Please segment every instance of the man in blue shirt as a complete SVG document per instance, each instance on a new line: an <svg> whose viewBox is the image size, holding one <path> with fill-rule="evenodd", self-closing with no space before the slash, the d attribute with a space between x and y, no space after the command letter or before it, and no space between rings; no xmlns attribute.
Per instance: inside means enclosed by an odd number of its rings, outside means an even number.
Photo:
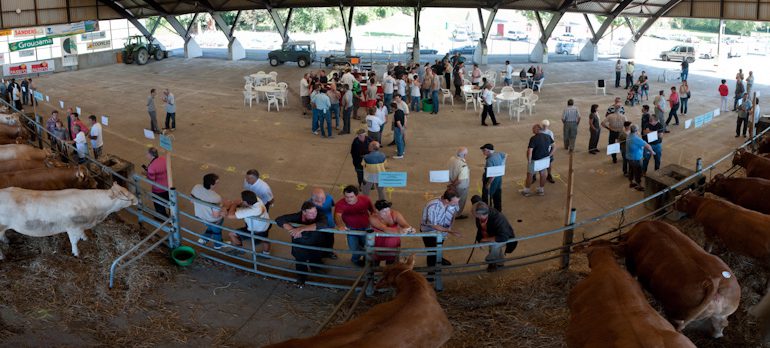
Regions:
<svg viewBox="0 0 770 348"><path fill-rule="evenodd" d="M642 168L642 161L645 148L653 157L657 155L650 145L645 142L639 135L638 127L633 124L630 127L630 133L626 141L626 156L629 167L629 187L643 192L644 188L641 184Z"/></svg>
<svg viewBox="0 0 770 348"><path fill-rule="evenodd" d="M751 99L748 94L744 92L742 96L742 100L738 108L738 114L736 128L736 133L735 137L739 137L741 130L742 125L742 134L744 138L747 137L748 116L750 111L752 107L752 103Z"/></svg>
<svg viewBox="0 0 770 348"><path fill-rule="evenodd" d="M318 92L312 97L311 101L314 106L313 113L313 134L318 134L318 128L320 127L322 137L327 137L327 133L324 130L324 122L326 122L328 131L328 137L332 138L331 127L331 114L329 110L331 106L331 102L324 87L319 87Z"/></svg>
<svg viewBox="0 0 770 348"><path fill-rule="evenodd" d="M331 195L325 193L324 189L318 188L314 188L311 193L311 197L308 201L312 203L316 208L319 214L325 216L327 223L327 227L331 229L335 227L335 222L333 215L334 205L334 201ZM328 248L333 248L334 240L334 233L322 232L323 247ZM332 259L337 259L337 255L332 252L327 252L325 256Z"/></svg>
<svg viewBox="0 0 770 348"><path fill-rule="evenodd" d="M492 177L487 177L487 169L490 167L500 166L505 165L506 154L499 152L495 152L493 144L485 144L480 148L486 159L484 174L482 180L482 200L492 206L498 211L502 211L501 203L502 191L502 176ZM490 200L493 202L490 204Z"/></svg>

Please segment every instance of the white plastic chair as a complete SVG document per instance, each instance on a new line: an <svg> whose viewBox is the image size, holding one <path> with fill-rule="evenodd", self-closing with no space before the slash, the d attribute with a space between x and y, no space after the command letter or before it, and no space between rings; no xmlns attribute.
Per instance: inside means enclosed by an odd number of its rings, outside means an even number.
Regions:
<svg viewBox="0 0 770 348"><path fill-rule="evenodd" d="M464 93L463 91L463 94L465 102L465 110L469 109L468 108L468 104L473 104L474 110L474 111L478 110L476 108L476 104L474 100L473 95L469 93Z"/></svg>
<svg viewBox="0 0 770 348"><path fill-rule="evenodd" d="M453 95L452 95L450 90L448 89L441 89L442 95L442 104L445 104L445 101L447 98L450 99L452 105L454 105L454 101Z"/></svg>
<svg viewBox="0 0 770 348"><path fill-rule="evenodd" d="M528 98L524 100L525 102L524 104L527 108L530 115L531 115L533 109L536 105L536 103L539 98L539 96L535 94L531 94Z"/></svg>
<svg viewBox="0 0 770 348"><path fill-rule="evenodd" d="M274 93L275 96L282 105L284 108L286 105L288 93L288 90L286 89L281 89L280 92Z"/></svg>
<svg viewBox="0 0 770 348"><path fill-rule="evenodd" d="M262 75L266 74L265 73L264 71L259 71L255 74Z"/></svg>
<svg viewBox="0 0 770 348"><path fill-rule="evenodd" d="M509 109L509 120L513 119L514 112L518 121L516 122L520 122L520 116L522 112L526 109L526 106L520 103L513 103Z"/></svg>
<svg viewBox="0 0 770 348"><path fill-rule="evenodd" d="M511 86L505 86L501 89L501 93L503 94L508 93L512 93L514 92L514 88Z"/></svg>
<svg viewBox="0 0 770 348"><path fill-rule="evenodd" d="M253 85L248 83L244 85L244 91L252 91L253 89Z"/></svg>
<svg viewBox="0 0 770 348"><path fill-rule="evenodd" d="M256 100L256 94L254 93L250 90L245 90L243 91L244 99L244 107L245 107L247 100L249 104L250 109L252 106L252 100Z"/></svg>
<svg viewBox="0 0 770 348"><path fill-rule="evenodd" d="M267 75L270 75L270 77L273 82L277 82L277 77L278 73L274 71L272 71Z"/></svg>
<svg viewBox="0 0 770 348"><path fill-rule="evenodd" d="M542 86L544 83L545 78L541 78L541 79L535 82L533 87L534 89L534 86L537 86L537 91L540 92L542 91Z"/></svg>
<svg viewBox="0 0 770 348"><path fill-rule="evenodd" d="M286 89L288 88L288 84L285 82L277 82L277 86L281 88Z"/></svg>
<svg viewBox="0 0 770 348"><path fill-rule="evenodd" d="M595 83L595 94L599 94L597 93L601 90L604 96L606 96L606 84L605 80L601 79L602 80L597 80Z"/></svg>
<svg viewBox="0 0 770 348"><path fill-rule="evenodd" d="M523 90L528 89L528 84L527 80L521 80L519 77L519 88L521 88Z"/></svg>
<svg viewBox="0 0 770 348"><path fill-rule="evenodd" d="M521 91L522 95L522 97L527 98L535 93L534 92L532 89L528 88L527 88Z"/></svg>
<svg viewBox="0 0 770 348"><path fill-rule="evenodd" d="M276 95L275 94L267 93L266 93L268 113L270 111L270 107L271 105L275 105L277 111L280 111L279 106L279 101Z"/></svg>
<svg viewBox="0 0 770 348"><path fill-rule="evenodd" d="M275 82L271 82L267 83L267 86L277 86L277 83Z"/></svg>

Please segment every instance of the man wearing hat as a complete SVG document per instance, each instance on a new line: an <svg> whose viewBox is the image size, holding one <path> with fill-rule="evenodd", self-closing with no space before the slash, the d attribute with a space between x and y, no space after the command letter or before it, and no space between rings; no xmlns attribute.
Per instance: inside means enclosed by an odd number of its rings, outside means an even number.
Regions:
<svg viewBox="0 0 770 348"><path fill-rule="evenodd" d="M477 229L476 242L496 242L501 244L494 244L489 246L489 253L484 260L488 263L487 271L492 272L496 271L498 267L503 265L502 261L504 256L503 251L503 247L505 244L505 254L513 252L517 245L516 241L504 244L502 244L510 239L515 237L513 229L505 216L498 211L489 207L485 202L479 202L474 205L474 209L473 213Z"/></svg>
<svg viewBox="0 0 770 348"><path fill-rule="evenodd" d="M363 187L364 183L364 170L362 162L364 156L369 153L369 145L373 140L366 135L366 130L360 129L356 132L356 136L353 140L350 149L350 153L356 173L358 181L358 187L360 191Z"/></svg>
<svg viewBox="0 0 770 348"><path fill-rule="evenodd" d="M487 143L480 147L483 154L486 158L485 168L482 180L482 200L488 204L490 204L499 211L501 211L502 183L502 176L492 177L487 177L487 171L489 167L492 167L505 165L506 155L501 152L495 152L494 147L492 144Z"/></svg>

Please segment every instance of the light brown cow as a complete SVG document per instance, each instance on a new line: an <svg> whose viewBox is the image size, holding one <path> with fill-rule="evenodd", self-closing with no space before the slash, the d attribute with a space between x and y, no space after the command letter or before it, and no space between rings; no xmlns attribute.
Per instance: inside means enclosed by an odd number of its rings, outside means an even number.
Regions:
<svg viewBox="0 0 770 348"><path fill-rule="evenodd" d="M67 165L57 160L49 158L41 160L16 160L0 161L0 173L4 173L17 171L34 169L41 168L66 167Z"/></svg>
<svg viewBox="0 0 770 348"><path fill-rule="evenodd" d="M22 144L26 143L27 139L23 137L8 137L1 135L0 136L0 145L13 144Z"/></svg>
<svg viewBox="0 0 770 348"><path fill-rule="evenodd" d="M695 346L688 338L676 331L672 325L651 307L638 282L616 262L613 246L608 241L596 241L583 250L587 252L591 273L574 287L570 293L568 300L571 315L566 334L567 347L574 348L632 347L680 348Z"/></svg>
<svg viewBox="0 0 770 348"><path fill-rule="evenodd" d="M42 160L51 155L47 150L42 150L35 147L29 145L13 144L9 144L7 145L0 145L0 161L12 160L13 159L36 160Z"/></svg>
<svg viewBox="0 0 770 348"><path fill-rule="evenodd" d="M722 174L717 174L705 187L706 191L717 195L745 208L757 211L766 214L770 214L770 184L770 180L761 178L751 177L737 177L727 178Z"/></svg>
<svg viewBox="0 0 770 348"><path fill-rule="evenodd" d="M677 210L685 212L703 225L705 235L707 239L705 249L710 252L717 237L730 251L759 260L764 265L770 264L770 225L770 216L741 207L728 201L698 196L692 193L686 193L674 204Z"/></svg>
<svg viewBox="0 0 770 348"><path fill-rule="evenodd" d="M302 339L294 339L268 346L285 348L290 347L304 348L357 347L439 347L449 340L453 331L452 327L444 311L438 302L434 291L423 276L412 270L414 263L414 256L410 256L406 264L397 263L386 268L378 286L396 286L397 294L393 300L377 305L362 315L316 336Z"/></svg>
<svg viewBox="0 0 770 348"><path fill-rule="evenodd" d="M731 269L718 257L705 252L701 247L674 227L664 222L656 221L645 221L636 224L627 235L626 250L626 261L628 270L637 276L640 282L662 305L668 318L675 324L677 331L681 331L692 322L706 319L710 320L712 337L718 338L723 336L723 330L728 324L727 317L737 310L740 300L740 287Z"/></svg>
<svg viewBox="0 0 770 348"><path fill-rule="evenodd" d="M758 177L766 179L770 179L770 159L754 154L747 152L742 148L735 153L732 163L734 165L738 165L744 168L747 176L750 177Z"/></svg>
<svg viewBox="0 0 770 348"><path fill-rule="evenodd" d="M757 150L758 153L770 153L770 134L766 134L760 140L757 144L758 145Z"/></svg>
<svg viewBox="0 0 770 348"><path fill-rule="evenodd" d="M95 181L91 179L86 169L82 166L70 168L41 168L12 172L0 173L0 189L10 187L16 187L31 190L49 190L74 189L84 189L95 188Z"/></svg>

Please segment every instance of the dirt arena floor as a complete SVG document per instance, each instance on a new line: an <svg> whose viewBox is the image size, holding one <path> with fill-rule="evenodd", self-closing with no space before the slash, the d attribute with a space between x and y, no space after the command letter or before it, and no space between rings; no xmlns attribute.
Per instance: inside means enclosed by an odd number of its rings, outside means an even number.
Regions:
<svg viewBox="0 0 770 348"><path fill-rule="evenodd" d="M217 173L221 178L216 190L226 198L238 197L246 169L258 169L277 195L271 217L297 211L315 185L324 188L338 200L343 186L355 182L355 174L348 154L352 135L323 139L310 133L310 119L302 116L297 88L303 70L290 65L273 68L263 62L173 58L143 66L117 65L43 77L37 80L39 90L51 98L37 110L49 114L63 100L66 107L81 107L83 115L109 115L109 126L105 127L105 151L139 164L146 163L145 151L157 143L142 137L142 129L150 126L144 104L151 88L170 88L177 101L177 129L174 133L174 185L185 194L208 172ZM609 87L606 96L594 94L594 80L604 77L611 86L613 61L549 64L545 66L547 79L533 115L524 115L520 123L509 119L505 108L498 116L501 127L480 127L478 114L457 100L454 105L442 105L439 114L413 113L409 119L406 154L404 160L388 159L390 171L409 171L409 185L386 194L412 225L417 227L424 202L442 193L445 185L428 182L428 170L442 170L458 146L468 146L473 189L478 190L484 161L478 147L488 142L509 155L503 187L503 211L521 237L563 226L568 162L562 143L561 111L572 97L583 115L574 156L575 190L574 203L580 221L643 198L643 194L629 189L618 164L613 164L607 156L587 154L589 105L597 103L602 113L617 95L625 99L626 90ZM99 318L115 317L114 321L97 326L78 321L79 309L90 304L67 303L65 312L49 302L43 307L0 303L0 346L39 345L52 342L75 346L122 342L128 345L187 345L202 338L201 345L252 346L312 333L342 296L341 292L311 287L296 289L290 283L268 280L200 260L184 271L173 266L147 266L162 269L154 283L140 289L136 298L122 296L134 286L123 280L121 293L106 291L105 259L89 264L99 271L83 293L123 309L99 314ZM529 347L562 346L562 332L568 316L564 296L586 270L577 256L577 266L566 275L554 275L555 262L489 275L447 279L441 299L459 331L449 346L472 346L470 338L481 338L480 346L497 346L500 342ZM664 138L663 165L678 164L693 169L698 158L708 165L744 141L733 137L735 113L725 113L703 128L683 130L684 121ZM533 123L548 119L556 136L556 158L553 171L558 183L546 185L546 196L524 198L516 192L523 186L527 145ZM242 96L243 76L260 71L278 71L278 78L291 86L287 107L267 112L265 103L244 106ZM494 326L495 316L473 318L460 316L511 302L537 314L500 313L512 316L531 327L525 339L477 336L477 331ZM718 107L717 77L696 63L691 66L690 79L692 94L688 119ZM67 242L62 239L55 255L41 247L33 256L14 255L13 247L5 252L9 259L0 265L0 272L18 277L40 271L28 270L30 259L64 264L85 262L69 257ZM560 234L521 242L515 253L524 254L559 246ZM679 84L656 82L662 62L639 63L636 69L649 71L652 92ZM471 219L455 224L463 237L449 239L447 245L472 244L475 231ZM577 231L576 239L601 233L618 224L617 216ZM482 286L492 292L510 288L509 295L475 303L470 286ZM546 299L528 301L531 284L553 289ZM625 107L629 119L639 124L641 107ZM468 250L448 253L448 258L459 263L468 256ZM69 282L66 278L48 276L50 289ZM81 243L84 254L97 252L91 241ZM289 240L286 234L274 228L270 237ZM606 148L607 130L602 131L600 149ZM345 240L338 235L335 247L345 249ZM486 252L476 252L472 261L482 261ZM159 122L163 120L163 107L158 97ZM155 255L157 263L169 264L162 255ZM385 147L386 155L395 155L395 147ZM274 252L288 255L287 248L276 247ZM347 264L349 259L343 255L334 263ZM407 241L404 246L422 246L419 241ZM393 134L387 130L383 138L389 142ZM626 219L645 212L631 211ZM353 130L364 126L354 120ZM765 94L765 84L755 87ZM30 243L27 237L15 245Z"/></svg>

